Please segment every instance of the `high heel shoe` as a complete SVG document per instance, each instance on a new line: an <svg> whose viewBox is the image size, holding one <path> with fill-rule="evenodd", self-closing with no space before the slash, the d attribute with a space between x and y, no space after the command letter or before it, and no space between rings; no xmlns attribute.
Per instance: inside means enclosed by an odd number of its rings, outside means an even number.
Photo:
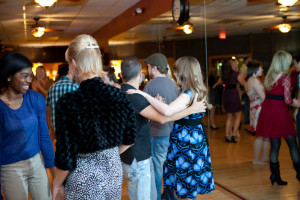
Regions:
<svg viewBox="0 0 300 200"><path fill-rule="evenodd" d="M287 185L287 182L282 180L280 176L279 163L280 162L274 163L270 162L270 168L272 175L271 173L270 179L273 186L275 181L278 185Z"/></svg>
<svg viewBox="0 0 300 200"><path fill-rule="evenodd" d="M234 135L233 137L232 135L231 140L233 143L237 143L237 141Z"/></svg>
<svg viewBox="0 0 300 200"><path fill-rule="evenodd" d="M286 181L282 181L279 176L279 179L275 174L271 174L270 179L273 186L275 181L278 185L287 185L287 182Z"/></svg>
<svg viewBox="0 0 300 200"><path fill-rule="evenodd" d="M225 138L225 142L229 143L232 142L229 138L229 136L226 136Z"/></svg>

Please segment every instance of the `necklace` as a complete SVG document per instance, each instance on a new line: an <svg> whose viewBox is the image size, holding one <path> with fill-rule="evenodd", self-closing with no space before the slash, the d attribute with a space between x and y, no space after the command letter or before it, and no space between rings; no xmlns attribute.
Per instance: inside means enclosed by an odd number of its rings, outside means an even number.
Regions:
<svg viewBox="0 0 300 200"><path fill-rule="evenodd" d="M21 107L23 100L24 99L10 99L3 95L1 95L0 98L7 106L13 109L17 109Z"/></svg>
<svg viewBox="0 0 300 200"><path fill-rule="evenodd" d="M1 97L0 95L0 99L8 106L10 106L10 100L9 100L5 97L2 95Z"/></svg>

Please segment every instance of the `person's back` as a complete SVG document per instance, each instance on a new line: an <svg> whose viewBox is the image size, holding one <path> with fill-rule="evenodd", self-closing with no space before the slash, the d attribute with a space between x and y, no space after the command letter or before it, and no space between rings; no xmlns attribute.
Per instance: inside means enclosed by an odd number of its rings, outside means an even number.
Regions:
<svg viewBox="0 0 300 200"><path fill-rule="evenodd" d="M152 80L145 86L144 91L154 97L158 94L164 99L166 104L168 104L175 100L178 95L178 91L175 83L167 77L158 77ZM172 126L173 122L170 122L163 124L154 121L150 121L150 127L151 137L168 136L170 133Z"/></svg>
<svg viewBox="0 0 300 200"><path fill-rule="evenodd" d="M53 199L64 198L68 200L79 199L121 199L123 177L120 156L121 153L134 144L136 133L134 110L125 93L112 86L105 84L99 76L103 73L102 71L101 52L95 39L88 35L83 34L76 37L69 46L66 52L66 59L70 65L70 70L75 72L75 75L80 86L77 91L71 92L64 95L57 101L55 114L56 132L57 136L55 162L56 169L53 181Z"/></svg>
<svg viewBox="0 0 300 200"><path fill-rule="evenodd" d="M291 79L288 73L289 71L292 60L292 56L286 51L277 51L274 55L269 69L265 79L264 85L266 89L266 97L262 104L262 107L257 124L256 135L269 138L271 143L271 148L269 152L271 174L270 179L273 186L274 182L280 185L287 185L287 182L281 180L280 173L280 168L278 156L278 152L280 151L281 142L281 138L284 138L288 145L293 164L297 172L296 178L300 181L300 158L297 149L296 131L294 127L294 122L289 112L288 106L300 107L300 101L291 98Z"/></svg>
<svg viewBox="0 0 300 200"><path fill-rule="evenodd" d="M150 199L151 178L150 169L150 148L151 150L150 141L150 130L149 126L148 119L144 117L141 113L151 105L148 102L142 95L136 94L129 94L128 99L132 102L136 117L137 135L134 145L132 146L120 155L123 169L124 177L126 177L128 184L128 191L130 199L141 200L146 199ZM139 77L141 70L141 65L135 56L124 58L121 64L121 71L124 82L121 86L121 90L126 91L129 89L138 89L140 81Z"/></svg>
<svg viewBox="0 0 300 200"><path fill-rule="evenodd" d="M167 74L169 70L168 66L167 59L164 55L159 53L155 53L150 56L144 61L148 67L148 71L150 78L154 78L145 86L144 91L153 97L160 96L164 99L165 103L168 104L175 100L178 95L178 91L175 82L169 78L168 78ZM161 187L163 172L163 165L165 161L168 149L170 133L174 122L170 122L163 124L154 121L150 121L151 147L151 154L152 158L155 177L156 189L152 187L152 193L157 192L157 199L160 200L161 196ZM156 196L154 193L152 196Z"/></svg>
<svg viewBox="0 0 300 200"><path fill-rule="evenodd" d="M211 162L207 138L204 127L201 121L206 112L198 110L196 112L179 118L173 119L174 123L172 131L170 134L170 142L166 158L164 174L164 187L173 193L176 192L177 198L182 199L195 199L197 194L197 193L204 194L210 192L215 188L212 173ZM194 57L182 57L175 61L173 70L177 79L177 83L180 87L180 95L172 102L168 105L146 93L138 90L132 90L126 91L130 94L138 93L145 97L153 107L161 113L167 116L172 116L174 114L190 107L192 101L198 100L207 101L207 90L204 84L200 64ZM200 165L194 164L200 162L205 165ZM204 179L196 177L205 177ZM179 185L181 187L175 187Z"/></svg>
<svg viewBox="0 0 300 200"><path fill-rule="evenodd" d="M79 88L79 84L72 82L73 76L69 71L69 67L67 63L65 64L61 64L58 69L60 80L50 87L47 93L46 99L47 113L47 118L48 128L51 136L53 137L52 133L53 134L55 130L55 107L56 103L60 97L61 97L65 94L70 92L75 91Z"/></svg>

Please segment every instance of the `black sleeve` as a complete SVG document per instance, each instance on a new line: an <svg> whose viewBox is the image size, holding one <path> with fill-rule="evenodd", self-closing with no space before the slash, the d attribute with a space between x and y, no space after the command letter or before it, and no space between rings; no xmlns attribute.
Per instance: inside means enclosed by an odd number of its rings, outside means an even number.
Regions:
<svg viewBox="0 0 300 200"><path fill-rule="evenodd" d="M141 111L150 105L149 103L142 95L138 94L132 94L128 95L128 97L129 100L128 103L130 111L128 112L127 121L127 125L122 144L129 145L134 143L137 134L136 117Z"/></svg>
<svg viewBox="0 0 300 200"><path fill-rule="evenodd" d="M123 139L122 144L126 145L130 145L134 143L137 135L136 118L135 112L134 111L133 106L128 100L128 104L127 104L124 109L126 109L126 116L124 116L126 121L126 125L125 130L123 135Z"/></svg>
<svg viewBox="0 0 300 200"><path fill-rule="evenodd" d="M119 102L114 105L114 108L117 104L118 106L117 113L120 114L118 119L123 120L118 122L118 125L123 125L123 127L120 127L123 132L122 139L122 144L126 145L130 145L134 143L137 135L136 121L136 117L134 107L130 100L125 92L121 91L119 91L117 97L118 95L117 101Z"/></svg>
<svg viewBox="0 0 300 200"><path fill-rule="evenodd" d="M69 170L71 171L76 168L76 165L78 145L76 141L76 134L73 134L77 131L72 130L76 127L71 123L76 120L72 119L72 114L74 117L74 112L72 112L74 105L71 98L65 98L68 96L62 96L58 101L55 108L56 135L57 139L56 143L55 166L62 170Z"/></svg>
<svg viewBox="0 0 300 200"><path fill-rule="evenodd" d="M137 114L138 114L143 110L151 104L146 100L146 98L139 94L130 94L132 95L128 95L131 102L133 103L134 109L136 113Z"/></svg>

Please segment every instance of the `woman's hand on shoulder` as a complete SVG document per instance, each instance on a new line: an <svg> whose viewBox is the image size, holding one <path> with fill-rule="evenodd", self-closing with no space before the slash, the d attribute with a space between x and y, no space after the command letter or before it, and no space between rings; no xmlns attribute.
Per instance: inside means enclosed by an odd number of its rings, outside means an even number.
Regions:
<svg viewBox="0 0 300 200"><path fill-rule="evenodd" d="M125 92L128 94L139 94L143 96L145 96L145 93L143 91L135 89L130 89Z"/></svg>
<svg viewBox="0 0 300 200"><path fill-rule="evenodd" d="M164 103L166 103L165 100L165 98L161 97L158 93L155 98Z"/></svg>
<svg viewBox="0 0 300 200"><path fill-rule="evenodd" d="M193 110L195 114L196 113L199 113L206 112L206 108L207 108L206 104L205 99L200 100L202 101L197 101L198 96L198 92L197 94L196 92L195 97L192 104L189 108Z"/></svg>

